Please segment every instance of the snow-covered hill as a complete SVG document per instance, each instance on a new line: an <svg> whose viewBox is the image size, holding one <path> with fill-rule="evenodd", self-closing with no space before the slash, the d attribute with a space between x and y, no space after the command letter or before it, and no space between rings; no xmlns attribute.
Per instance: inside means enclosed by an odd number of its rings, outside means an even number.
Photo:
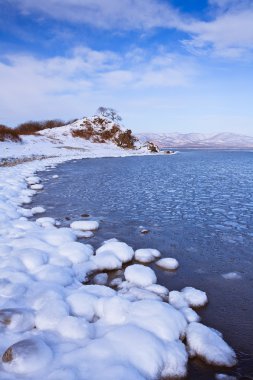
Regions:
<svg viewBox="0 0 253 380"><path fill-rule="evenodd" d="M30 158L39 158L69 156L91 157L114 156L122 156L136 154L143 154L153 151L153 144L142 144L131 132L120 125L104 117L97 117L78 119L72 123L59 127L40 130L39 132L28 135L20 135L21 142L6 141L0 142L0 159Z"/></svg>
<svg viewBox="0 0 253 380"><path fill-rule="evenodd" d="M189 148L220 148L218 149L227 148L237 149L242 148L253 148L253 137L238 134L230 133L209 134L195 133L189 133L185 134L179 133L144 133L136 135L142 142L147 141L152 141L160 147Z"/></svg>

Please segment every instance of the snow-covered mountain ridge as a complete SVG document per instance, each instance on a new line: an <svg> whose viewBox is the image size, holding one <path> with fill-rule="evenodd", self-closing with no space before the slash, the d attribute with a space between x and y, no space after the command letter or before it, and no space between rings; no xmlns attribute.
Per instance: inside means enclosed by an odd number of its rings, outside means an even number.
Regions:
<svg viewBox="0 0 253 380"><path fill-rule="evenodd" d="M253 137L232 133L225 132L216 134L188 133L185 134L181 133L145 133L137 134L137 136L142 142L147 141L152 141L160 147L187 148L215 148L220 149L229 148L233 149L248 148L253 148Z"/></svg>

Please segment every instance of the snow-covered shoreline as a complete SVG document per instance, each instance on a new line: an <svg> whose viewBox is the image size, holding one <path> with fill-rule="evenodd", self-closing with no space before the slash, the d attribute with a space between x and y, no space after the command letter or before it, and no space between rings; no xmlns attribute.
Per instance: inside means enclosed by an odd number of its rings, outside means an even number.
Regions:
<svg viewBox="0 0 253 380"><path fill-rule="evenodd" d="M188 287L179 292L158 285L154 271L147 266L131 263L134 258L141 263L157 260L161 254L155 250L139 250L135 251L124 242L110 241L100 247L95 254L92 246L76 241L85 232L70 228L62 228L52 219L39 215L36 223L28 218L44 209L29 209L21 207L30 203L33 195L43 187L36 173L68 160L97 157L115 157L145 153L145 151L124 151L110 144L95 144L87 142L84 150L58 149L58 156L24 163L14 166L0 168L0 303L0 325L2 336L0 347L1 362L0 377L6 379L42 379L55 380L108 379L126 380L131 379L157 379L163 377L182 377L186 375L189 357L197 355L207 362L218 365L233 366L236 362L235 354L217 332L199 323L199 315L192 309L206 304L207 298L204 292ZM118 269L129 262L123 277L115 278L113 284L108 284L106 272L111 269ZM41 142L41 150L28 142L25 154L39 154L44 147L44 154L51 156L55 149L51 147L45 151L45 142ZM97 285L84 285L91 272L97 273ZM9 149L13 149L14 143L10 143ZM23 156L17 151L16 157Z"/></svg>

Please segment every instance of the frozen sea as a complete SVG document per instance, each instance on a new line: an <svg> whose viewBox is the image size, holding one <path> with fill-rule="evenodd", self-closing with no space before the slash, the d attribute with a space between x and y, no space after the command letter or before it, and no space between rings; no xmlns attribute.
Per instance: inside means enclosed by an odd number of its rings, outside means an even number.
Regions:
<svg viewBox="0 0 253 380"><path fill-rule="evenodd" d="M87 159L64 163L50 171L39 173L44 183L44 190L36 195L33 200L33 205L44 205L47 210L46 215L55 217L67 226L74 220L81 220L81 215L88 214L82 218L100 221L100 228L93 238L87 240L96 247L104 240L115 237L137 248L156 248L161 251L164 257L174 257L180 262L180 268L175 273L163 271L154 266L160 284L172 289L181 289L186 286L193 286L207 292L210 304L198 311L204 323L217 329L222 332L226 341L236 350L239 357L239 365L231 373L242 379L253 379L253 373L253 263L253 151L193 151L187 150L174 155L143 156L137 157ZM193 361L188 379L214 379L214 371L202 365L201 361ZM149 229L149 234L141 234L142 228ZM52 178L57 173L60 178Z"/></svg>

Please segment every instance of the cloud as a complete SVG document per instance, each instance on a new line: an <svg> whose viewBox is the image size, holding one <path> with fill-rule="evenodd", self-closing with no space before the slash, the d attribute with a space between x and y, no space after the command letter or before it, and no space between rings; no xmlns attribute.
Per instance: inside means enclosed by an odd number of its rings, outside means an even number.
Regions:
<svg viewBox="0 0 253 380"><path fill-rule="evenodd" d="M242 58L252 53L253 41L253 2L245 0L211 0L210 3L217 6L218 12L212 21L195 21L185 27L185 28L191 35L191 37L183 41L184 46L192 52L200 54L202 53L229 58Z"/></svg>
<svg viewBox="0 0 253 380"><path fill-rule="evenodd" d="M186 37L183 41L183 46L192 53L197 54L205 54L222 57L231 58L240 58L252 52L253 40L253 4L252 0L209 0L209 18L212 17L209 21L206 21L206 14L203 14L203 18L195 19L188 14L183 14L167 1L161 0L60 0L46 0L42 1L26 0L12 0L9 2L25 14L33 14L67 22L74 23L87 24L97 28L117 31L140 30L140 31L158 28L171 29L175 29L186 33Z"/></svg>
<svg viewBox="0 0 253 380"><path fill-rule="evenodd" d="M123 92L128 94L163 88L179 87L188 85L196 74L193 62L180 56L172 55L162 50L151 53L143 50L137 62L129 51L122 55L116 54L110 51L98 51L83 47L77 47L65 57L58 56L44 59L35 57L31 55L14 54L5 56L0 60L0 80L3 90L0 95L0 113L3 118L2 122L10 119L10 114L14 121L35 118L55 117L60 116L65 117L78 115L84 106L93 110L107 99Z"/></svg>
<svg viewBox="0 0 253 380"><path fill-rule="evenodd" d="M136 29L160 27L165 25L175 27L181 22L179 12L168 4L163 1L157 0L72 0L45 0L41 1L27 0L12 0L12 4L15 4L24 15L34 11L56 19L87 24L97 27L107 29L117 28L121 30L134 28Z"/></svg>

